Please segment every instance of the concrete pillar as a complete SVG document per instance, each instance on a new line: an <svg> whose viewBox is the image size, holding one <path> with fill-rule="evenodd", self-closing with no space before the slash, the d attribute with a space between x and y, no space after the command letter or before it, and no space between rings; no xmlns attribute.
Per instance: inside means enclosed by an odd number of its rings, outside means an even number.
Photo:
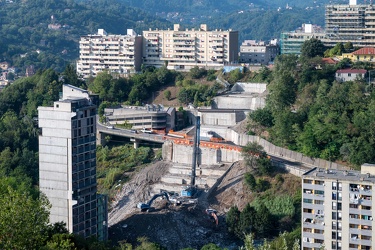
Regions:
<svg viewBox="0 0 375 250"><path fill-rule="evenodd" d="M97 131L96 140L96 145L100 145L105 146L106 142L105 138L105 134L103 133L99 133L101 132Z"/></svg>
<svg viewBox="0 0 375 250"><path fill-rule="evenodd" d="M140 140L138 139L132 138L129 140L135 143L132 145L134 145L134 149L137 149L139 146Z"/></svg>

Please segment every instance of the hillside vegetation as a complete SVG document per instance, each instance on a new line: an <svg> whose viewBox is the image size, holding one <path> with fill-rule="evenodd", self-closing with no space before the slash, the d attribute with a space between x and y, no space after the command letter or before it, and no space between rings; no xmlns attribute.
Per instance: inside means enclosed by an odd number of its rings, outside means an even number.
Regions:
<svg viewBox="0 0 375 250"><path fill-rule="evenodd" d="M375 119L374 107L375 103L375 94L373 85L368 85L365 79L345 82L341 83L334 80L334 76L336 69L347 66L344 62L335 66L322 64L319 57L310 58L305 56L300 57L283 55L276 58L274 70L270 71L264 70L260 72L261 78L268 82L269 95L268 95L265 109L254 111L250 116L251 123L250 132L259 135L268 135L267 139L280 146L301 152L306 155L333 161L337 160L344 161L357 166L366 163L375 163L375 138L372 131ZM358 62L350 67L366 67ZM322 70L317 66L322 65Z"/></svg>
<svg viewBox="0 0 375 250"><path fill-rule="evenodd" d="M52 68L61 72L63 71L67 63L77 59L78 57L78 43L80 35L95 34L99 28L105 29L108 33L119 34L125 34L127 29L134 29L139 33L143 30L152 27L165 28L169 23L145 13L141 10L132 8L116 0L101 0L81 1L77 2L70 0L63 0L59 1L51 0L30 0L24 1L16 0L12 3L6 3L0 1L0 61L6 61L10 62L12 66L16 66L24 70L26 66L33 64L37 69Z"/></svg>

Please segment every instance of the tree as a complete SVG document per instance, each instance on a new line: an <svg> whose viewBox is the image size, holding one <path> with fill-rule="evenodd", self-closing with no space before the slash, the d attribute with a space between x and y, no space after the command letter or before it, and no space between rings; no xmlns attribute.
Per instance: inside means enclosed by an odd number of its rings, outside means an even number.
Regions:
<svg viewBox="0 0 375 250"><path fill-rule="evenodd" d="M149 241L147 237L140 237L136 240L141 244L134 249L137 250L163 250L164 248L159 245L160 244L149 242Z"/></svg>
<svg viewBox="0 0 375 250"><path fill-rule="evenodd" d="M257 164L257 159L264 154L263 147L257 143L255 142L250 142L245 146L243 147L241 153L248 167L255 168Z"/></svg>
<svg viewBox="0 0 375 250"><path fill-rule="evenodd" d="M207 76L207 70L203 68L198 68L200 67L196 66L192 68L191 68L189 73L192 79L200 79L200 78L205 76L206 74Z"/></svg>
<svg viewBox="0 0 375 250"><path fill-rule="evenodd" d="M166 90L165 92L164 90L164 97L169 101L171 97L171 91L170 90Z"/></svg>
<svg viewBox="0 0 375 250"><path fill-rule="evenodd" d="M214 243L210 243L205 245L200 249L203 250L220 250L223 248L221 248L215 244Z"/></svg>
<svg viewBox="0 0 375 250"><path fill-rule="evenodd" d="M256 232L257 237L262 238L268 237L273 234L275 229L273 221L273 218L271 214L267 208L264 204L261 204L258 208L256 214L256 216L254 220L254 225L253 225Z"/></svg>
<svg viewBox="0 0 375 250"><path fill-rule="evenodd" d="M350 42L346 42L344 45L344 49L346 53L349 53L353 51L354 49L353 44Z"/></svg>
<svg viewBox="0 0 375 250"><path fill-rule="evenodd" d="M261 109L257 109L254 111L249 113L249 118L260 125L268 128L273 126L273 118L272 113L269 109L265 108Z"/></svg>
<svg viewBox="0 0 375 250"><path fill-rule="evenodd" d="M245 177L245 183L247 184L251 191L256 191L257 185L256 179L255 179L254 175L253 175L250 173L246 173L244 177Z"/></svg>
<svg viewBox="0 0 375 250"><path fill-rule="evenodd" d="M302 44L301 51L301 57L312 58L318 56L322 56L324 55L325 47L323 43L319 40L315 38L311 38L313 39L307 40Z"/></svg>
<svg viewBox="0 0 375 250"><path fill-rule="evenodd" d="M248 203L240 214L239 232L240 230L241 234L241 238L243 238L243 236L256 231L256 229L254 225L256 218L256 214L257 214L256 210L252 207L251 207L249 203Z"/></svg>
<svg viewBox="0 0 375 250"><path fill-rule="evenodd" d="M7 179L1 178L0 183L0 249L39 249L47 238L47 228L49 217L49 210L50 206L46 197L42 195L35 199L27 191L14 189L13 187L8 185Z"/></svg>
<svg viewBox="0 0 375 250"><path fill-rule="evenodd" d="M87 87L84 81L79 79L77 75L76 71L73 65L72 64L68 64L62 74L63 76L63 80L64 84L69 84L78 87L86 89Z"/></svg>
<svg viewBox="0 0 375 250"><path fill-rule="evenodd" d="M240 219L240 211L239 211L237 206L232 206L234 207L231 207L226 216L226 221L227 227L229 232L235 234L233 235L241 236L241 234L238 230Z"/></svg>

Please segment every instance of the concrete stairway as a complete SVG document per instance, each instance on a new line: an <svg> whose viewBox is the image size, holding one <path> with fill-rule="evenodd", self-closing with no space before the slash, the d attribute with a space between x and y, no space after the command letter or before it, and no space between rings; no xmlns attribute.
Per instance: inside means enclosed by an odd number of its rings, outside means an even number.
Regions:
<svg viewBox="0 0 375 250"><path fill-rule="evenodd" d="M160 182L153 185L153 193L159 193L161 189L172 191L179 193L184 187L190 185L191 173L191 166L178 164L176 164L171 167L166 175L162 177ZM197 167L196 172L196 177L195 182L198 187L204 189L211 188L217 181L226 171L229 167L229 165L212 165L210 166L201 166Z"/></svg>

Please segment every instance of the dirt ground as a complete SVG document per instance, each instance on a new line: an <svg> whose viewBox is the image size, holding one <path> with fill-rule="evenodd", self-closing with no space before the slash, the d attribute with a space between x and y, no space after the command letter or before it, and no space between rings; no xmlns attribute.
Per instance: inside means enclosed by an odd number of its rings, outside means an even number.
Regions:
<svg viewBox="0 0 375 250"><path fill-rule="evenodd" d="M136 209L136 204L140 201L147 200L150 190L150 186L158 180L167 170L169 163L163 162L157 163L142 170L134 176L133 180L123 186L116 199L112 204L113 208L109 215L109 238L114 244L120 241L124 241L135 244L138 237L145 236L152 242L157 242L168 249L175 250L190 247L194 249L199 249L204 245L212 242L220 246L230 249L237 249L241 243L230 234L227 230L225 222L225 215L232 205L237 205L241 210L246 204L248 194L243 186L242 179L246 169L236 162L225 177L220 180L218 185L207 193L203 191L199 194L198 204L187 204L180 206L169 205L163 200L158 200L153 203L154 210L149 212L141 212ZM219 223L217 226L205 212L205 208L215 208L218 213Z"/></svg>

